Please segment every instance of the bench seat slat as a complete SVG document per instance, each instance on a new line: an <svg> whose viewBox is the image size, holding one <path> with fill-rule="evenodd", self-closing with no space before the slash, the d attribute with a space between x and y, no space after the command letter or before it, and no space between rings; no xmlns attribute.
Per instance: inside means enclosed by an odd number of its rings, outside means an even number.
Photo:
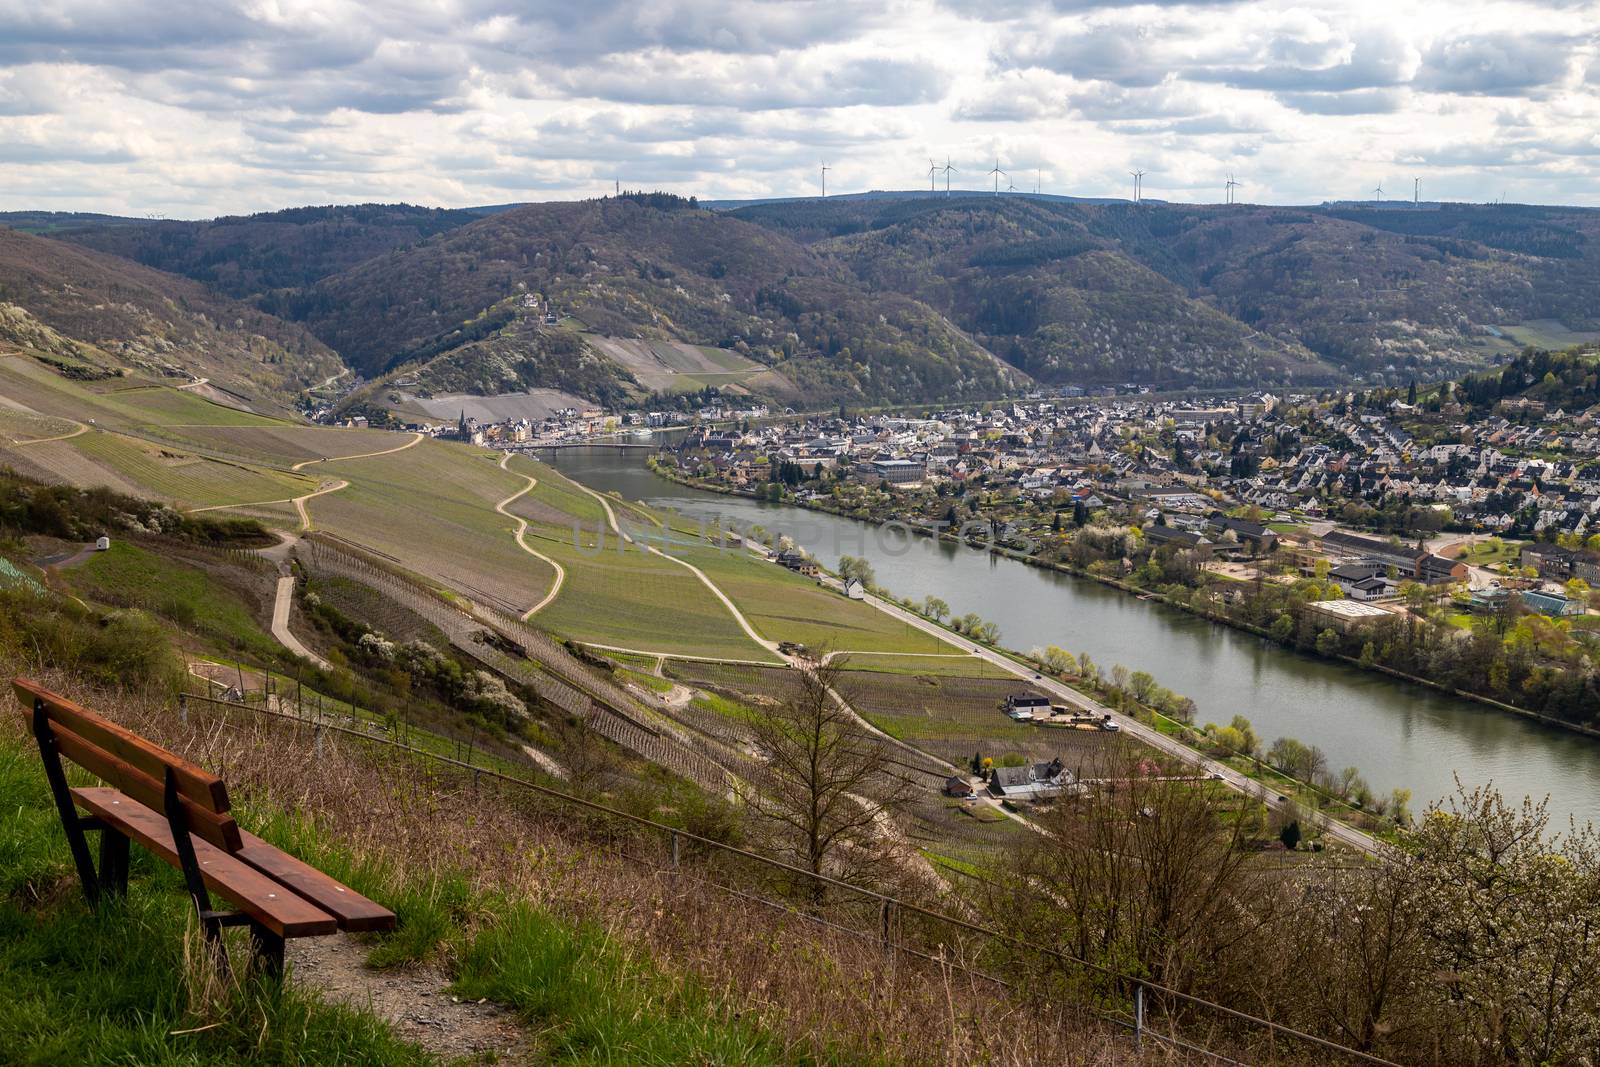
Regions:
<svg viewBox="0 0 1600 1067"><path fill-rule="evenodd" d="M17 698L27 713L31 713L35 699L43 699L51 720L159 783L168 767L174 771L180 793L198 806L218 814L229 811L229 801L224 781L196 765L84 707L26 679L17 678L12 683Z"/></svg>
<svg viewBox="0 0 1600 1067"><path fill-rule="evenodd" d="M129 766L58 723L52 722L48 728L62 754L93 774L116 787L140 803L158 812L164 809L164 793L162 783ZM230 814L219 815L205 809L181 794L179 799L184 808L191 834L197 838L230 851L236 850L243 843L238 826Z"/></svg>
<svg viewBox="0 0 1600 1067"><path fill-rule="evenodd" d="M192 839L198 863L207 886L279 936L290 938L334 933L338 926L336 918L251 866L203 840ZM71 795L86 810L145 846L170 865L180 865L167 819L133 798L111 787L74 788Z"/></svg>
<svg viewBox="0 0 1600 1067"><path fill-rule="evenodd" d="M397 922L394 913L340 883L326 874L246 831L241 830L244 846L233 854L239 859L280 883L336 918L341 929L354 932L392 930Z"/></svg>

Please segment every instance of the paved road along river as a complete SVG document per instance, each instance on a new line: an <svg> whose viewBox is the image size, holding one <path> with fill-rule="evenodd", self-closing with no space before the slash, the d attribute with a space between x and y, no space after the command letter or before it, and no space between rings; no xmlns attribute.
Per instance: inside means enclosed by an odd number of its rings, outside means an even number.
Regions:
<svg viewBox="0 0 1600 1067"><path fill-rule="evenodd" d="M1002 644L1022 650L1050 644L1089 654L1108 671L1114 663L1148 671L1162 684L1197 701L1200 721L1226 722L1235 714L1246 715L1266 742L1284 734L1323 748L1333 769L1356 765L1375 789L1411 788L1416 809L1453 791L1453 774L1470 786L1491 781L1511 798L1547 796L1559 829L1569 816L1600 822L1600 741L1542 726L1480 705L1282 649L1251 636L1095 583L953 545L784 505L773 505L681 487L647 471L638 452L593 447L542 454L565 473L585 484L710 522L715 517L739 525L755 523L788 534L831 567L843 553L869 559L881 585L903 597L939 596L958 614L974 612L1000 627Z"/></svg>

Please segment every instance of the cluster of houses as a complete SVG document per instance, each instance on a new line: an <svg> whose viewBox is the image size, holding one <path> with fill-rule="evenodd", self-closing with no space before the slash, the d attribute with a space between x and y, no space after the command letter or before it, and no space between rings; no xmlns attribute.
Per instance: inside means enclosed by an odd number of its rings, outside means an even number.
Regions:
<svg viewBox="0 0 1600 1067"><path fill-rule="evenodd" d="M1396 403L1389 413L1356 411L1350 403L1316 405L1310 397L1257 394L1210 406L1120 398L1064 403L1052 399L1020 402L987 410L949 410L924 418L813 419L709 436L702 442L731 482L761 476L751 464L773 454L810 468L839 469L891 486L910 486L985 473L1007 477L1021 492L1044 497L1063 487L1084 498L1109 492L1142 495L1161 510L1211 510L1217 493L1229 501L1317 518L1332 499L1372 502L1401 497L1420 507L1435 506L1459 524L1492 532L1585 535L1600 519L1600 425L1592 414L1547 413L1546 424L1511 423L1504 415L1451 427L1450 442L1420 447L1401 423L1413 409ZM1128 447L1129 439L1154 427L1167 428L1181 455L1162 449ZM1312 432L1281 417L1285 410L1312 411Z"/></svg>
<svg viewBox="0 0 1600 1067"><path fill-rule="evenodd" d="M747 489L771 480L774 461L806 474L790 491L800 504L831 493L834 478L897 492L930 487L957 496L963 483L981 477L984 488L1051 508L1111 509L1140 526L1149 544L1177 546L1200 560L1247 559L1279 553L1307 575L1323 572L1352 602L1391 600L1405 581L1440 586L1471 579L1468 566L1409 543L1342 531L1335 524L1346 505L1402 500L1413 508L1439 510L1439 525L1571 541L1600 531L1600 460L1583 456L1600 450L1600 428L1586 413L1557 430L1495 418L1449 428L1450 443L1420 446L1403 424L1415 411L1401 403L1382 412L1360 411L1347 397L1342 403L1254 394L1208 405L1125 397L1075 401L1033 399L985 409L952 409L925 416L818 417L738 429L700 430L684 438L679 459L691 473ZM1274 520L1311 526L1319 535L1285 540L1267 525L1227 514L1252 504ZM1600 558L1575 551L1576 565L1538 567L1542 576L1600 577ZM1160 431L1164 446L1151 445L1152 431Z"/></svg>

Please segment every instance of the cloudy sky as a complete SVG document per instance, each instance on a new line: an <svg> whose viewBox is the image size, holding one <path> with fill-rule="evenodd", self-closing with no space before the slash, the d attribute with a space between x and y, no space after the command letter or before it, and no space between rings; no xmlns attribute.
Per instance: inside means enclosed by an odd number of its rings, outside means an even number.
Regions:
<svg viewBox="0 0 1600 1067"><path fill-rule="evenodd" d="M328 0L0 0L0 209L43 208L197 217L315 203L394 200L449 206L593 196L615 182L712 198L815 194L824 160L830 191L926 187L929 159L954 161L956 186L988 188L996 158L1015 188L1087 195L1128 195L1130 169L1143 169L1146 196L1215 202L1231 170L1248 201L1306 202L1410 193L1418 177L1425 197L1600 204L1600 4L1500 0L1333 0L1311 7L1284 0L1136 3L1057 0L448 0L436 3Z"/></svg>

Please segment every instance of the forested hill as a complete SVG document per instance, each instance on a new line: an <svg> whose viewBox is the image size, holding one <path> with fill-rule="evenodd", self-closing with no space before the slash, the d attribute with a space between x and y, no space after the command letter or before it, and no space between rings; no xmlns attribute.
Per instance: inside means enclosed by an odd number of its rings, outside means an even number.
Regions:
<svg viewBox="0 0 1600 1067"><path fill-rule="evenodd" d="M519 312L523 297L534 297L595 337L641 338L725 349L770 368L811 400L871 402L995 396L1024 380L922 302L902 294L869 294L854 275L785 235L666 196L626 196L585 202L529 205L483 218L411 249L387 253L269 305L306 324L369 377L427 359L432 367L459 348L462 359L479 359L487 336L504 340L498 359L532 344L526 358L550 363L551 331L528 331ZM583 385L603 369L579 352L567 354L559 366L586 375ZM566 384L548 379L521 381L524 386Z"/></svg>
<svg viewBox="0 0 1600 1067"><path fill-rule="evenodd" d="M150 377L178 379L203 378L264 410L282 409L296 392L342 370L337 355L298 324L284 322L252 306L219 295L189 279L157 271L125 259L54 240L0 227L0 352L25 352L74 377L91 378L131 370Z"/></svg>
<svg viewBox="0 0 1600 1067"><path fill-rule="evenodd" d="M1105 380L1119 372L1134 380L1181 384L1325 380L1356 375L1398 382L1420 373L1439 376L1483 365L1495 347L1488 327L1550 318L1575 331L1600 327L1600 211L1520 206L1426 205L1421 209L1351 205L1305 208L1068 202L1025 196L792 202L742 207L731 214L792 236L879 290L919 295L993 350L1047 381Z"/></svg>
<svg viewBox="0 0 1600 1067"><path fill-rule="evenodd" d="M55 217L32 212L0 217L0 223L36 230L165 271L190 277L237 299L257 298L276 290L300 288L393 249L409 247L481 217L477 210L446 210L399 204L366 204L343 206L309 207L202 221L141 220L75 216Z"/></svg>

